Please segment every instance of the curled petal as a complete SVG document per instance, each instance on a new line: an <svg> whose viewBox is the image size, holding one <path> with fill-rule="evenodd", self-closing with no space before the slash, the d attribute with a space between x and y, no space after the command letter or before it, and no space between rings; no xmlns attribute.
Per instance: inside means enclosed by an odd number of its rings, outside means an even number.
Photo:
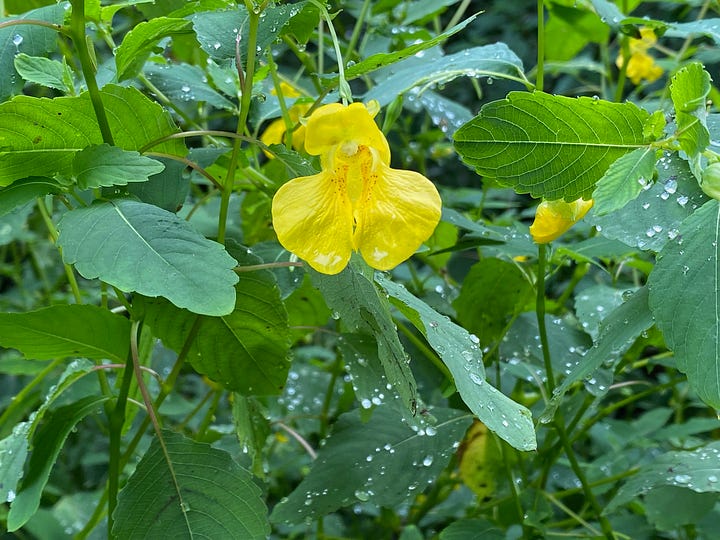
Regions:
<svg viewBox="0 0 720 540"><path fill-rule="evenodd" d="M305 149L311 155L322 155L332 151L337 146L351 142L356 146L363 145L376 150L380 159L388 165L390 161L390 151L386 138L375 122L372 116L364 104L360 103L353 103L347 106L336 103L322 106L313 113L307 122L306 129Z"/></svg>
<svg viewBox="0 0 720 540"><path fill-rule="evenodd" d="M556 239L568 230L578 221L584 217L593 204L593 200L585 200L579 199L569 203L561 200L553 201L542 201L537 208L534 222L530 227L530 233L534 241L539 244L551 242Z"/></svg>
<svg viewBox="0 0 720 540"><path fill-rule="evenodd" d="M279 241L285 248L306 261L317 271L328 274L335 274L341 271L348 263L352 250L353 218L351 205L346 192L344 179L323 171L316 175L297 178L283 185L273 198L272 207L273 224Z"/></svg>
<svg viewBox="0 0 720 540"><path fill-rule="evenodd" d="M391 269L410 257L424 241L432 235L441 215L441 199L434 185L426 178L417 172L391 169L382 162L376 162L375 170L366 177L362 195L356 206L355 214L357 225L353 244L361 253L366 262L372 267L381 270Z"/></svg>

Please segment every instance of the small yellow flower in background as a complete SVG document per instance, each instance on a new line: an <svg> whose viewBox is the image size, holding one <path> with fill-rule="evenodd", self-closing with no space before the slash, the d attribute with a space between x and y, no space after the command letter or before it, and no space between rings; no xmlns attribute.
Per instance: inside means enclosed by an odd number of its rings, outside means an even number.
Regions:
<svg viewBox="0 0 720 540"><path fill-rule="evenodd" d="M260 138L261 142L268 146L272 144L283 144L287 128L283 118L279 118L271 122L261 135ZM297 124L300 120L310 108L312 104L304 103L291 106L288 110L288 115L293 124ZM292 146L297 150L303 150L305 137L305 126L300 125L292 134ZM283 96L287 98L294 98L302 96L299 91L295 88L283 81L280 85ZM274 88L271 93L276 94ZM271 154L265 154L272 158Z"/></svg>
<svg viewBox="0 0 720 540"><path fill-rule="evenodd" d="M656 65L653 57L647 52L657 41L654 31L650 28L640 28L641 39L631 38L629 43L630 53L631 55L627 65L626 72L627 77L637 86L643 80L649 82L653 82L659 78L662 74L663 70L660 66ZM622 53L616 58L616 66L621 70L624 60Z"/></svg>
<svg viewBox="0 0 720 540"><path fill-rule="evenodd" d="M547 243L556 239L568 230L577 222L584 217L593 205L593 200L585 200L579 199L569 203L562 200L550 201L543 201L538 205L534 221L530 228L530 233L536 243L541 244Z"/></svg>
<svg viewBox="0 0 720 540"><path fill-rule="evenodd" d="M370 110L364 104L356 103L346 106L337 103L319 107L306 122L305 150L310 154L320 156L321 172L316 175L296 178L283 185L273 198L272 207L273 224L279 240L284 247L306 261L317 271L328 274L337 274L345 268L353 251L358 251L371 267L381 270L391 269L410 257L424 241L431 236L440 218L441 199L433 183L417 172L391 169L389 144L373 118L377 110L377 102L371 102Z"/></svg>

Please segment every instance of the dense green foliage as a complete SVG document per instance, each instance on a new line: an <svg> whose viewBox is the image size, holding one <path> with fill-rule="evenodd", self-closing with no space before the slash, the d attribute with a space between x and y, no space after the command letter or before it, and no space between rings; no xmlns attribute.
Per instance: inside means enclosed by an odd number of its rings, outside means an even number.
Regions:
<svg viewBox="0 0 720 540"><path fill-rule="evenodd" d="M720 517L720 247L720 95L712 77L720 64L720 5L714 0L551 0L528 2L453 0L62 0L0 0L0 520L1 538L379 538L459 540L474 538L715 538ZM418 171L434 182L443 200L441 223L414 256L386 273L373 269L357 254L338 275L319 273L280 245L272 225L272 197L286 182L327 169L327 158L305 152L305 119L325 103L366 102L392 151L392 168Z"/></svg>

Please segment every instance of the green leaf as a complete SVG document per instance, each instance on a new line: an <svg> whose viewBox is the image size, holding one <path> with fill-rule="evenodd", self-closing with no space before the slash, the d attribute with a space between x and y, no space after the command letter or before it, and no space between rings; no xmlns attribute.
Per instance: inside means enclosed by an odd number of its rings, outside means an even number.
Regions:
<svg viewBox="0 0 720 540"><path fill-rule="evenodd" d="M179 434L163 430L164 446L155 438L119 496L113 531L114 537L130 539L176 538L219 538L245 540L266 538L270 532L266 508L260 497L261 492L248 472L234 462L228 453L188 439Z"/></svg>
<svg viewBox="0 0 720 540"><path fill-rule="evenodd" d="M342 415L334 426L333 432L321 448L310 472L290 495L276 506L271 515L271 521L297 523L322 516L348 505L367 501L380 506L394 507L423 490L445 467L454 451L454 445L461 439L471 420L470 415L450 409L434 409L430 412L438 419L435 425L424 424L414 430L409 427L396 412L387 407L377 407L368 422L362 423L358 410Z"/></svg>
<svg viewBox="0 0 720 540"><path fill-rule="evenodd" d="M178 306L200 314L213 315L226 315L233 310L235 303L235 283L239 280L233 270L237 262L228 255L223 246L200 235L184 220L171 213L151 205L127 199L110 201L71 211L65 214L58 224L59 235L58 245L62 247L64 262L75 265L79 273L88 279L98 278L126 292L136 292L148 296L163 296Z"/></svg>
<svg viewBox="0 0 720 540"><path fill-rule="evenodd" d="M103 140L88 93L84 93L79 96L49 99L20 96L0 105L0 187L5 186L18 179L34 176L71 175L74 153L89 146L102 144ZM140 150L150 142L178 132L168 112L135 89L110 85L106 85L101 91L101 98L108 114L108 120L116 146L126 150ZM153 151L182 156L187 152L182 141L175 139L153 146Z"/></svg>
<svg viewBox="0 0 720 540"><path fill-rule="evenodd" d="M98 360L109 359L122 363L126 361L129 348L129 340L130 324L128 319L112 313L105 309L90 305L56 305L34 311L21 313L0 313L0 346L19 349L26 357L43 360L64 357L84 357Z"/></svg>
<svg viewBox="0 0 720 540"><path fill-rule="evenodd" d="M421 94L434 85L447 83L461 76L497 78L507 78L524 80L522 61L503 42L466 49L457 53L432 59L411 57L393 65L388 77L378 82L364 97L364 102L375 98L383 106L391 102L396 98L414 88Z"/></svg>
<svg viewBox="0 0 720 540"><path fill-rule="evenodd" d="M169 347L178 352L184 348L188 339L192 339L188 353L189 360L196 370L221 384L227 389L237 391L245 395L277 395L281 390L286 380L289 367L288 357L290 344L287 314L280 299L279 291L270 272L258 272L242 272L237 288L237 298L233 311L220 317L200 316L185 310L180 310L161 300L144 299L140 303L146 322L157 336Z"/></svg>
<svg viewBox="0 0 720 540"><path fill-rule="evenodd" d="M655 168L657 157L657 150L648 147L640 148L622 156L609 167L605 174L598 182L592 195L596 215L601 216L622 208L630 201L636 198L643 188L651 181Z"/></svg>
<svg viewBox="0 0 720 540"><path fill-rule="evenodd" d="M506 537L499 527L488 521L480 519L462 519L452 523L441 532L439 536L440 540L504 540Z"/></svg>
<svg viewBox="0 0 720 540"><path fill-rule="evenodd" d="M346 80L351 80L362 76L385 66L396 63L437 45L441 43L462 30L478 16L472 15L460 23L428 40L419 42L400 50L389 53L376 53L344 70ZM338 77L336 76L322 81L326 87L332 87L338 84Z"/></svg>
<svg viewBox="0 0 720 540"><path fill-rule="evenodd" d="M683 23L671 23L666 31L665 35L669 37L691 38L702 37L707 37L714 41L715 45L720 45L720 19L715 18L706 19Z"/></svg>
<svg viewBox="0 0 720 540"><path fill-rule="evenodd" d="M720 203L712 199L686 219L680 226L680 233L674 241L668 242L658 256L656 265L649 277L650 307L669 348L674 351L678 369L687 374L689 383L703 401L716 409L720 409L720 333L718 311L720 304L718 241L720 243Z"/></svg>
<svg viewBox="0 0 720 540"><path fill-rule="evenodd" d="M440 315L399 285L380 274L376 278L377 282L393 298L399 300L395 304L423 334L453 375L455 385L463 400L473 413L491 430L514 447L520 450L528 451L536 448L535 432L530 411L515 402L500 392L485 381L485 372L478 338Z"/></svg>
<svg viewBox="0 0 720 540"><path fill-rule="evenodd" d="M45 420L33 439L33 451L30 457L26 476L22 480L21 486L11 506L7 519L7 527L10 532L17 530L25 524L38 509L43 490L48 480L52 468L55 463L68 435L78 422L88 415L96 412L108 398L104 396L89 396L69 405L58 408L45 416Z"/></svg>
<svg viewBox="0 0 720 540"><path fill-rule="evenodd" d="M481 260L472 266L463 281L459 296L453 302L453 306L456 310L458 321L469 331L475 333L485 346L490 346L500 338L509 320L523 309L533 290L525 275L518 266L504 260L490 257Z"/></svg>
<svg viewBox="0 0 720 540"><path fill-rule="evenodd" d="M62 189L58 183L50 178L42 177L31 177L17 181L7 187L0 189L0 216L5 215L19 207L29 203L40 197L51 193L56 194L60 193Z"/></svg>
<svg viewBox="0 0 720 540"><path fill-rule="evenodd" d="M400 341L390 313L389 301L379 293L372 280L355 268L355 263L351 263L339 274L330 276L312 271L310 273L313 283L321 292L334 317L341 319L347 329L353 333L373 335L377 342L377 355L388 382L398 393L406 409L406 420L413 422L418 402L416 382L407 362L407 356Z"/></svg>
<svg viewBox="0 0 720 540"><path fill-rule="evenodd" d="M711 88L710 77L700 63L691 63L680 69L672 78L670 86L670 92L675 109L678 138L681 147L688 155L691 161L708 147L710 140L707 125L707 115L706 100Z"/></svg>
<svg viewBox="0 0 720 540"><path fill-rule="evenodd" d="M146 203L154 205L173 213L181 209L188 196L190 185L190 178L185 174L186 164L180 161L163 157L154 158L164 165L164 170L157 174L150 176L146 182L128 184L127 191L131 195Z"/></svg>
<svg viewBox="0 0 720 540"><path fill-rule="evenodd" d="M710 512L717 503L718 497L715 492L700 493L678 486L660 486L649 491L644 497L644 505L648 519L656 529L668 531L686 525L694 525Z"/></svg>
<svg viewBox="0 0 720 540"><path fill-rule="evenodd" d="M690 171L688 163L677 155L667 152L658 161L656 166L658 177L655 183L648 182L638 196L620 209L602 216L597 216L594 207L584 219L597 227L599 234L607 238L621 241L638 249L658 251L670 240L678 237L681 222L708 199L701 190L697 181Z"/></svg>
<svg viewBox="0 0 720 540"><path fill-rule="evenodd" d="M0 79L0 103L12 96L21 92L23 85L23 81L17 73L14 66L14 58L17 53L23 53L33 56L42 56L56 51L58 46L58 33L53 29L37 25L26 24L10 26L0 29ZM0 22L22 19L29 19L40 20L59 25L63 23L65 12L63 3L28 11L19 17L0 18Z"/></svg>
<svg viewBox="0 0 720 540"><path fill-rule="evenodd" d="M31 422L20 422L13 427L12 434L1 440L0 441L0 502L11 502L15 499L17 486L23 475L24 466L28 451L28 443L27 438L29 434Z"/></svg>
<svg viewBox="0 0 720 540"><path fill-rule="evenodd" d="M653 318L648 305L648 292L646 287L640 289L627 299L623 304L616 308L600 323L598 335L592 347L580 360L555 390L552 397L540 417L540 421L546 423L551 421L565 394L572 385L590 376L607 361L617 361L642 333L652 326Z"/></svg>
<svg viewBox="0 0 720 540"><path fill-rule="evenodd" d="M674 486L686 488L699 493L716 492L720 491L720 442L716 441L692 451L676 451L668 452L657 457L652 463L642 466L641 470L627 481L605 508L604 513L608 514L618 507L655 488L663 486Z"/></svg>
<svg viewBox="0 0 720 540"><path fill-rule="evenodd" d="M236 39L239 35L244 42L248 29L249 16L245 6L237 6L236 9L208 11L194 14L189 17L192 22L199 42L203 50L214 59L220 60L235 59L236 53ZM261 53L274 42L292 18L304 12L306 2L302 1L294 4L282 4L267 7L260 18L256 44L257 50ZM244 65L247 59L247 48L240 46L240 61Z"/></svg>
<svg viewBox="0 0 720 540"><path fill-rule="evenodd" d="M70 93L74 92L74 88L67 83L72 83L72 73L63 58L63 63L44 57L30 56L24 53L20 53L15 56L14 61L14 66L16 70L22 78L29 82L56 89L64 93Z"/></svg>
<svg viewBox="0 0 720 540"><path fill-rule="evenodd" d="M157 17L137 25L126 34L116 51L115 58L117 70L117 78L118 82L134 77L141 69L150 54L161 39L175 35L190 34L192 31L190 22L184 19L177 18Z"/></svg>
<svg viewBox="0 0 720 540"><path fill-rule="evenodd" d="M491 102L482 107L479 115L454 133L455 146L462 159L481 175L493 178L517 191L550 200L563 199L570 201L591 196L595 184L605 173L612 163L625 154L643 146L643 125L649 113L628 102L620 104L585 97L569 98L541 93L511 92L506 99Z"/></svg>
<svg viewBox="0 0 720 540"><path fill-rule="evenodd" d="M238 442L245 452L246 450L253 462L253 474L259 478L263 478L267 475L263 469L264 461L264 452L270 432L270 424L265 410L260 401L254 398L249 398L236 393L232 397L232 416Z"/></svg>
<svg viewBox="0 0 720 540"><path fill-rule="evenodd" d="M143 71L147 78L170 99L182 106L183 103L194 104L204 102L216 108L228 110L233 110L237 107L229 100L213 89L207 82L207 78L204 72L197 66L182 63L166 65L147 63Z"/></svg>
<svg viewBox="0 0 720 540"><path fill-rule="evenodd" d="M72 166L73 174L76 178L80 189L89 189L119 185L126 185L131 182L146 182L150 176L161 172L164 168L163 164L153 159L141 155L135 151L127 151L115 146L104 144L96 146L90 146L80 151L75 155Z"/></svg>

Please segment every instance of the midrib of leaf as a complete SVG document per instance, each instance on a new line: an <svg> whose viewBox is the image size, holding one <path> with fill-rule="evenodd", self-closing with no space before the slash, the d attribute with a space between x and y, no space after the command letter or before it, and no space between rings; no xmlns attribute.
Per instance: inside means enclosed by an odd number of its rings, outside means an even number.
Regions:
<svg viewBox="0 0 720 540"><path fill-rule="evenodd" d="M180 506L187 529L191 537L193 537L192 529L185 509L186 507L175 471L161 431L158 424L154 422L155 426L156 435L169 469L173 484L177 494Z"/></svg>
<svg viewBox="0 0 720 540"><path fill-rule="evenodd" d="M270 374L262 363L252 354L250 352L237 334L232 326L227 319L227 317L221 317L222 322L228 329L235 339L236 341L252 360L256 366L263 374L267 380L273 380ZM250 314L253 315L257 318L257 314Z"/></svg>
<svg viewBox="0 0 720 540"><path fill-rule="evenodd" d="M635 149L648 147L650 149L651 145L641 144L621 144L603 143L563 141L525 140L520 141L512 139L508 140L500 139L491 139L488 143L498 143L511 144L515 146L524 145L532 145L533 147L542 146L558 146L565 147L567 146L585 148L586 147L611 148L616 148L625 149L630 148ZM469 139L461 141L463 143L471 143L478 142Z"/></svg>
<svg viewBox="0 0 720 540"><path fill-rule="evenodd" d="M67 343L81 346L107 355L110 351L105 349L96 347L84 342L69 338L63 335L55 334L48 332L36 329L26 329L27 332L31 332L40 336L44 336L49 337L63 341Z"/></svg>
<svg viewBox="0 0 720 540"><path fill-rule="evenodd" d="M716 351L715 356L716 360L715 364L716 374L716 385L720 379L720 306L720 290L717 288L720 283L720 267L717 255L718 251L718 242L720 238L720 205L716 212L716 224L714 240L715 254L714 293L715 315L715 337Z"/></svg>
<svg viewBox="0 0 720 540"><path fill-rule="evenodd" d="M452 424L452 423L474 418L474 416L470 414L454 417L442 423L437 424L432 427L438 430L444 427ZM393 445L393 448L396 448L400 446L405 443L408 443L421 436L417 433L413 434Z"/></svg>

